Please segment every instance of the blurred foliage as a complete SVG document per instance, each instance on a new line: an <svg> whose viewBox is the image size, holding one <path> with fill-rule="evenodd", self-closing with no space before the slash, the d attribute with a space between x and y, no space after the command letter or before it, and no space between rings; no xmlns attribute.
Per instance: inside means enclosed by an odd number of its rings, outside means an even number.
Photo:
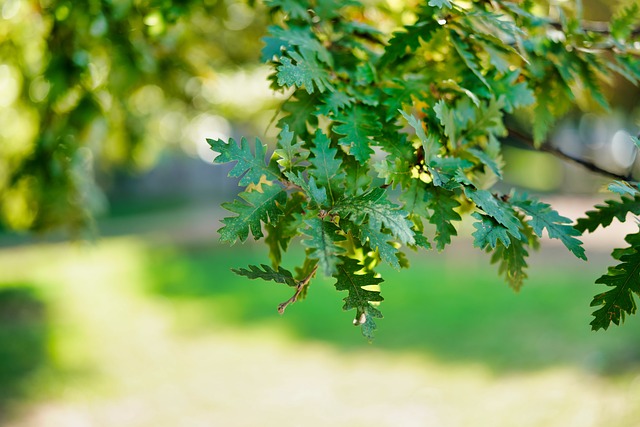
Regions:
<svg viewBox="0 0 640 427"><path fill-rule="evenodd" d="M0 287L0 421L5 406L22 394L28 379L47 360L47 329L45 305L30 285L20 284L13 284Z"/></svg>
<svg viewBox="0 0 640 427"><path fill-rule="evenodd" d="M163 147L186 145L189 128L213 111L223 112L233 119L234 113L225 109L224 102L210 92L228 71L242 65L258 63L258 40L264 29L264 17L259 6L232 0L214 0L173 2L169 0L92 0L77 2L54 0L5 0L0 8L0 129L0 221L10 228L43 231L62 226L74 231L83 230L90 222L92 212L100 209L103 202L96 184L96 173L121 165L137 168L150 167ZM245 120L252 113L244 110Z"/></svg>

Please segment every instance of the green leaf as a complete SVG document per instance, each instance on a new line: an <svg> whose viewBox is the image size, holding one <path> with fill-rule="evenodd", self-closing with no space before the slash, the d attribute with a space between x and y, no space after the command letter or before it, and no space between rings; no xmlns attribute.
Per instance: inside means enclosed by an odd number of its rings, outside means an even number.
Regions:
<svg viewBox="0 0 640 427"><path fill-rule="evenodd" d="M637 187L630 184L624 181L615 181L609 185L608 188L609 191L614 192L622 196L628 195L634 197L640 193Z"/></svg>
<svg viewBox="0 0 640 427"><path fill-rule="evenodd" d="M622 197L620 201L615 201L611 200L605 201L606 205L595 205L596 210L586 212L586 218L578 218L575 228L582 233L586 231L593 232L600 226L605 227L609 226L615 217L623 223L626 219L627 214L631 212L635 215L640 215L640 194L637 194L634 198Z"/></svg>
<svg viewBox="0 0 640 427"><path fill-rule="evenodd" d="M365 245L367 241L371 249L376 250L381 260L388 263L397 270L401 268L397 255L399 251L395 246L390 243L392 236L381 231L373 229L369 227L361 227L360 241Z"/></svg>
<svg viewBox="0 0 640 427"><path fill-rule="evenodd" d="M640 20L640 6L638 3L634 3L626 7L619 10L614 17L611 23L611 35L618 40L625 40L629 38L634 28L636 28L639 20Z"/></svg>
<svg viewBox="0 0 640 427"><path fill-rule="evenodd" d="M341 186L345 180L345 175L341 168L342 164L341 159L336 156L338 149L331 147L331 140L318 128L314 138L314 147L310 150L314 155L309 161L313 169L313 175L318 186L326 188L330 204L334 204L342 193Z"/></svg>
<svg viewBox="0 0 640 427"><path fill-rule="evenodd" d="M356 0L317 0L315 6L314 11L321 19L325 20L329 20L334 18L340 16L342 8L346 6L359 6L360 2Z"/></svg>
<svg viewBox="0 0 640 427"><path fill-rule="evenodd" d="M520 70L516 70L509 73L500 79L493 79L491 82L494 92L504 97L504 110L509 113L513 112L517 108L530 106L536 102L532 89L531 91L525 82L516 83L518 82L520 75Z"/></svg>
<svg viewBox="0 0 640 427"><path fill-rule="evenodd" d="M429 217L429 222L436 226L436 235L435 233L436 248L440 251L444 249L447 244L451 243L451 236L456 236L457 232L452 222L461 220L460 215L454 210L461 205L454 197L454 193L438 187L433 187L430 192L432 196L429 202L429 207L433 210L433 214Z"/></svg>
<svg viewBox="0 0 640 427"><path fill-rule="evenodd" d="M327 116L331 114L338 115L340 111L350 107L354 103L354 98L350 96L344 92L338 91L333 92L329 92L323 99L323 103L318 109L319 113Z"/></svg>
<svg viewBox="0 0 640 427"><path fill-rule="evenodd" d="M305 0L264 0L265 5L275 10L282 10L290 19L306 21L310 20L310 17L308 11L310 7L309 2Z"/></svg>
<svg viewBox="0 0 640 427"><path fill-rule="evenodd" d="M376 232L380 231L383 226L390 230L394 237L404 244L414 244L415 240L411 222L407 218L407 214L398 207L387 200L385 196L385 190L381 188L377 188L360 196L344 200L334 207L334 212L338 214L347 215L355 224L362 224L367 218L369 228Z"/></svg>
<svg viewBox="0 0 640 427"><path fill-rule="evenodd" d="M474 237L474 246L478 247L482 249L489 247L494 250L500 240L504 247L509 247L511 240L509 237L507 228L500 224L492 217L475 212L471 215L478 220L473 225L477 230L472 234Z"/></svg>
<svg viewBox="0 0 640 427"><path fill-rule="evenodd" d="M261 222L273 222L283 213L278 206L285 204L288 195L277 185L272 185L262 184L259 189L253 191L240 193L239 196L244 202L235 199L232 203L224 203L222 206L226 209L239 215L225 218L221 221L224 225L219 231L221 241L233 244L238 238L242 243L247 239L250 230L256 240L262 237Z"/></svg>
<svg viewBox="0 0 640 427"><path fill-rule="evenodd" d="M502 171L500 166L496 158L491 157L488 153L482 150L474 148L469 148L467 151L472 155L477 158L480 162L486 166L500 179L502 179Z"/></svg>
<svg viewBox="0 0 640 427"><path fill-rule="evenodd" d="M277 67L277 82L279 86L284 86L288 87L295 86L299 88L304 88L310 94L314 93L314 88L321 92L326 90L335 91L330 81L328 71L322 66L310 55L304 57L296 52L290 52L291 59L284 56L280 58L281 65Z"/></svg>
<svg viewBox="0 0 640 427"><path fill-rule="evenodd" d="M298 235L299 229L303 226L302 221L303 204L306 200L305 196L300 192L293 192L284 207L280 206L282 210L282 214L275 223L264 224L267 235L265 242L269 248L269 255L274 267L280 266L282 258L282 251L286 251L291 240Z"/></svg>
<svg viewBox="0 0 640 427"><path fill-rule="evenodd" d="M418 179L410 179L407 186L403 188L402 192L399 196L399 200L404 203L403 209L404 209L410 213L414 213L422 217L426 217L428 212L429 202L431 195L427 192L424 182Z"/></svg>
<svg viewBox="0 0 640 427"><path fill-rule="evenodd" d="M435 19L428 21L421 21L413 25L405 26L405 31L394 32L385 51L380 60L379 67L383 67L401 60L411 52L416 51L420 46L420 40L428 41L432 38L434 32L441 28Z"/></svg>
<svg viewBox="0 0 640 427"><path fill-rule="evenodd" d="M573 222L568 218L562 216L556 211L552 209L550 205L533 199L527 199L527 195L518 195L511 198L512 205L518 208L531 217L530 224L537 235L541 238L543 229L546 229L549 237L561 240L564 245L577 257L586 260L585 250L582 246L582 242L574 237L580 235L580 232L570 225Z"/></svg>
<svg viewBox="0 0 640 427"><path fill-rule="evenodd" d="M466 196L488 215L494 218L499 223L506 227L509 233L517 239L520 239L521 235L520 230L521 224L512 208L496 197L490 192L486 190L480 190L469 187L465 187L464 189Z"/></svg>
<svg viewBox="0 0 640 427"><path fill-rule="evenodd" d="M428 4L429 6L441 8L452 8L452 5L449 0L430 0Z"/></svg>
<svg viewBox="0 0 640 427"><path fill-rule="evenodd" d="M537 148L545 141L552 125L555 123L556 119L553 110L550 106L553 105L554 99L553 95L548 89L541 89L536 92L536 102L534 106L534 115L533 126L534 142Z"/></svg>
<svg viewBox="0 0 640 427"><path fill-rule="evenodd" d="M408 123L415 131L422 145L424 152L425 161L428 165L432 158L436 155L439 150L439 144L437 140L431 135L427 136L423 127L422 122L412 115L406 114L405 112L400 110L401 115L406 119Z"/></svg>
<svg viewBox="0 0 640 427"><path fill-rule="evenodd" d="M296 174L287 171L285 174L291 183L300 187L304 192L311 203L311 205L320 210L328 204L328 200L326 190L324 187L318 187L313 176L310 176L308 182L304 179L300 173Z"/></svg>
<svg viewBox="0 0 640 427"><path fill-rule="evenodd" d="M345 303L343 307L345 311L356 309L356 314L353 325L362 326L362 332L364 336L371 340L376 326L373 319L382 317L380 311L371 305L371 302L382 302L383 298L378 290L371 290L366 288L379 286L383 279L376 277L372 271L364 271L364 267L357 262L359 261L346 257L340 257L341 263L337 266L338 272L335 276L336 281L335 286L338 291L347 291L348 295L344 299Z"/></svg>
<svg viewBox="0 0 640 427"><path fill-rule="evenodd" d="M412 105L413 101L412 97L421 98L430 91L430 81L422 76L418 77L414 76L408 76L404 79L392 79L393 86L383 88L383 92L388 96L384 99L383 103L387 108L385 120L389 121L396 117L398 112L402 110L404 106ZM407 118L405 114L402 115Z"/></svg>
<svg viewBox="0 0 640 427"><path fill-rule="evenodd" d="M373 152L370 146L373 144L375 138L381 134L381 126L379 118L370 110L363 106L356 105L351 108L342 112L336 116L335 120L339 125L334 126L333 131L340 135L345 135L339 139L339 144L349 147L349 152L362 164L366 163Z"/></svg>
<svg viewBox="0 0 640 427"><path fill-rule="evenodd" d="M346 156L343 160L343 166L346 174L345 181L345 195L358 196L364 193L366 189L370 187L372 180L372 178L369 172L369 168L367 164L363 165L358 162L353 156Z"/></svg>
<svg viewBox="0 0 640 427"><path fill-rule="evenodd" d="M276 161L284 170L289 170L297 163L306 159L308 152L303 149L303 144L301 141L293 143L295 139L295 133L290 131L288 125L285 125L280 132L277 146L279 147L273 152L280 158Z"/></svg>
<svg viewBox="0 0 640 427"><path fill-rule="evenodd" d="M503 275L511 287L516 291L520 290L527 276L526 270L528 266L526 260L529 255L523 242L517 239L511 239L511 243L507 248L500 239L498 240L490 262L499 264L499 274Z"/></svg>
<svg viewBox="0 0 640 427"><path fill-rule="evenodd" d="M316 116L318 103L320 99L318 95L310 95L305 91L299 91L295 93L296 99L285 102L282 107L283 111L288 114L279 120L278 127L282 129L285 125L298 136L304 139L308 134L307 125L313 127L317 125L318 121Z"/></svg>
<svg viewBox="0 0 640 427"><path fill-rule="evenodd" d="M308 256L318 260L319 266L328 277L336 273L336 266L339 261L338 256L346 251L336 244L346 239L338 233L340 229L332 222L315 217L305 221L307 228L301 231L310 238L302 241L305 246L310 249Z"/></svg>
<svg viewBox="0 0 640 427"><path fill-rule="evenodd" d="M300 52L304 52L303 56L314 57L326 64L332 67L333 63L333 59L327 48L318 40L309 27L290 26L286 29L278 26L271 26L267 29L271 35L281 41L281 45L285 47L296 46Z"/></svg>
<svg viewBox="0 0 640 427"><path fill-rule="evenodd" d="M469 70L492 92L492 89L485 77L481 72L480 68L476 63L477 57L470 52L468 44L461 40L459 36L455 33L451 31L451 43Z"/></svg>
<svg viewBox="0 0 640 427"><path fill-rule="evenodd" d="M267 281L274 281L277 283L285 284L291 287L296 287L297 283L291 272L281 267L278 267L277 271L270 267L269 265L261 264L262 269L254 265L249 265L249 269L242 268L238 269L232 269L233 272L239 275L247 277L250 279L261 279Z"/></svg>
<svg viewBox="0 0 640 427"><path fill-rule="evenodd" d="M443 127L445 135L447 135L449 139L450 146L455 148L457 145L457 128L454 110L448 107L444 100L439 100L434 107L436 115Z"/></svg>
<svg viewBox="0 0 640 427"><path fill-rule="evenodd" d="M625 314L631 315L635 314L637 307L633 295L640 296L640 233L628 235L625 239L631 246L625 250L614 250L613 257L621 262L617 265L609 268L607 273L600 277L596 282L613 288L605 292L595 296L591 303L592 307L602 306L593 313L594 318L591 324L593 330L607 329L612 322L618 325L625 320Z"/></svg>
<svg viewBox="0 0 640 427"><path fill-rule="evenodd" d="M265 176L267 180L276 181L280 180L280 174L278 168L272 163L265 163L266 149L266 145L262 144L259 139L256 139L255 146L255 156L252 152L248 142L245 138L242 138L239 146L233 139L229 139L228 143L220 139L215 140L207 139L211 149L219 153L213 161L219 164L231 162L236 162L236 164L227 176L234 177L241 177L238 185L245 186L252 184L257 184L261 181L261 177Z"/></svg>

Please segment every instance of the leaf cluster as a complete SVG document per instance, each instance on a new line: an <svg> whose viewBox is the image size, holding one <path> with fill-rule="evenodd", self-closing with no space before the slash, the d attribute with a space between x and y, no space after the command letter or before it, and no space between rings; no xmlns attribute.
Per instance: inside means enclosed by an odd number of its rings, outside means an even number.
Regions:
<svg viewBox="0 0 640 427"><path fill-rule="evenodd" d="M371 339L375 319L381 317L378 266L385 263L396 269L408 266L405 249L444 249L457 234L456 226L466 214L474 220L473 245L488 252L507 281L516 291L524 284L529 251L537 248L543 233L562 242L577 258L587 260L579 235L596 224L606 225L624 209L635 211L635 204L611 205L574 226L549 205L523 193L501 194L491 188L502 176L501 139L508 134L503 117L518 110L531 115L534 140L543 141L554 121L576 102L583 87L603 106L607 104L599 86L601 77L614 70L633 81L640 78L633 66L633 35L624 29L624 23L637 21L634 7L616 16L610 33L588 31L580 27L580 17L560 8L561 25L539 15L532 1L457 2L445 0L424 2L414 10L416 22L404 26L392 12L376 9L381 22L368 21L363 5L356 2L270 0L273 22L263 55L272 67L271 86L288 94L277 123L280 133L273 155L265 157L265 146L258 141L253 152L246 141L208 141L218 154L216 163L237 162L231 173L245 188L236 201L223 206L237 215L226 219L220 233L225 242L244 241L250 232L257 239L262 237L261 227L266 227L273 269L240 270L240 275L291 284L282 277L294 277L279 264L292 239L300 238L307 254L296 281L307 284L317 270L335 279L338 291L348 291L343 308L356 310L354 323ZM605 46L614 46L618 55L612 59L601 54ZM627 254L619 258L626 272L635 259ZM397 30L389 35L378 29L397 25Z"/></svg>

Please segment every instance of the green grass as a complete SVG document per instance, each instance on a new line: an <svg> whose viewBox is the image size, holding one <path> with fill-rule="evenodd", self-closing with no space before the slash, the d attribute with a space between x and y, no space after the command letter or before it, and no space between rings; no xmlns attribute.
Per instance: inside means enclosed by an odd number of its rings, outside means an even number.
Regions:
<svg viewBox="0 0 640 427"><path fill-rule="evenodd" d="M385 300L381 307L385 317L379 323L374 348L386 350L408 350L428 353L444 361L481 363L497 371L537 369L554 365L574 365L594 372L613 373L640 366L640 345L637 340L638 319L630 318L625 326L595 333L590 330L590 299L599 289L593 283L600 273L603 262L592 265L571 259L569 254L550 248L552 258L537 260L530 273L531 278L519 294L508 288L482 253L424 253L412 257L412 268L398 272L386 268L382 290ZM201 309L200 325L206 327L208 315L212 322L225 322L241 325L276 324L300 340L321 340L343 349L362 349L370 346L351 325L354 313L341 312L343 295L334 290L332 280L320 277L313 282L306 300L289 307L281 320L275 311L277 304L287 299L292 292L285 286L236 276L229 269L268 261L259 247L246 246L233 248L217 247L178 252L151 252L148 270L152 292L175 301L190 300L189 310Z"/></svg>
<svg viewBox="0 0 640 427"><path fill-rule="evenodd" d="M591 283L608 261L597 257L590 264L580 263L550 248L550 255L534 260L530 280L519 295L505 286L480 252L430 253L412 258L413 268L402 272L384 271L382 318L375 342L370 345L351 324L353 313L341 311L343 295L335 291L331 280L315 279L306 300L290 306L284 316L277 315L276 305L289 297L291 290L281 285L248 280L233 274L229 268L267 261L262 247L253 245L226 247L180 247L132 238L106 239L96 247L82 248L62 244L26 247L0 251L0 294L22 282L36 300L46 315L36 322L44 333L34 351L45 358L18 379L23 394L12 402L12 421L0 422L5 427L42 427L54 425L92 425L127 427L167 427L180 425L351 426L526 426L635 427L640 416L640 374L636 318L603 334L588 331L590 297L599 289ZM3 367L20 366L20 355L2 359Z"/></svg>

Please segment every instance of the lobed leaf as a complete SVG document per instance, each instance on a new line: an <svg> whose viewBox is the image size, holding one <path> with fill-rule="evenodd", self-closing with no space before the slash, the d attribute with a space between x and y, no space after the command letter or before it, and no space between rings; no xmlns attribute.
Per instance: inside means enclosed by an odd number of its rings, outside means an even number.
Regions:
<svg viewBox="0 0 640 427"><path fill-rule="evenodd" d="M262 237L261 222L274 222L282 213L279 206L285 203L287 198L286 192L276 185L269 185L263 184L259 190L239 193L239 197L244 201L235 200L231 203L224 203L222 206L226 209L239 215L225 218L221 221L224 225L219 231L221 241L233 244L239 239L242 243L246 240L250 231L256 240Z"/></svg>
<svg viewBox="0 0 640 427"><path fill-rule="evenodd" d="M381 230L383 226L387 228L395 238L404 244L414 244L415 240L411 222L407 219L407 215L404 211L400 210L398 206L391 203L385 198L385 190L381 188L377 188L360 196L341 201L333 210L337 214L346 215L350 217L353 222L357 224L363 224L365 217L368 221L368 226L372 231L377 232Z"/></svg>
<svg viewBox="0 0 640 427"><path fill-rule="evenodd" d="M314 143L314 147L309 150L314 154L309 160L313 170L312 172L318 186L326 188L329 203L333 205L338 199L342 193L341 186L345 178L345 175L342 169L342 161L337 155L338 149L331 147L331 140L319 129L315 132Z"/></svg>
<svg viewBox="0 0 640 427"><path fill-rule="evenodd" d="M561 240L564 245L577 257L581 259L586 260L585 250L582 246L582 242L574 237L582 233L570 225L572 221L568 218L562 216L556 211L552 209L550 205L533 199L528 199L523 195L510 198L512 205L518 208L531 217L530 224L537 235L541 238L543 229L546 229L549 237Z"/></svg>
<svg viewBox="0 0 640 427"><path fill-rule="evenodd" d="M456 236L457 232L452 222L461 220L460 216L455 209L459 207L460 203L454 198L454 193L450 191L436 187L432 187L430 192L432 197L429 201L429 207L434 211L429 219L430 223L436 226L436 235L435 233L436 248L440 251L444 249L447 244L451 243L451 236Z"/></svg>
<svg viewBox="0 0 640 427"><path fill-rule="evenodd" d="M359 105L355 105L347 110L341 112L336 116L335 120L338 124L334 126L333 131L338 134L344 136L339 139L339 144L349 147L349 152L357 159L360 164L365 164L369 159L373 151L370 146L381 132L381 126L379 118L370 110L363 106Z"/></svg>
<svg viewBox="0 0 640 427"><path fill-rule="evenodd" d="M253 265L248 265L249 269L242 268L238 269L232 269L233 272L239 275L247 277L250 279L261 279L267 281L274 281L277 283L285 284L292 287L296 287L297 283L291 272L279 266L276 271L268 265L261 264L262 270L260 267Z"/></svg>
<svg viewBox="0 0 640 427"><path fill-rule="evenodd" d="M336 280L335 286L338 291L347 291L348 295L344 299L344 304L343 309L348 311L356 308L356 314L353 325L362 326L362 332L364 336L371 340L376 326L373 319L382 317L380 311L371 305L371 302L380 302L384 299L377 290L366 289L369 287L377 286L384 280L377 277L370 271L363 271L365 267L356 260L342 256L340 259L340 263L337 268L339 272L334 276Z"/></svg>
<svg viewBox="0 0 640 427"><path fill-rule="evenodd" d="M489 247L491 249L495 249L499 240L505 248L508 248L511 242L507 228L499 223L492 217L475 212L471 215L478 220L473 225L476 230L472 235L474 236L474 246L478 247L482 249Z"/></svg>
<svg viewBox="0 0 640 427"><path fill-rule="evenodd" d="M609 200L605 201L605 205L596 205L594 210L586 212L586 218L578 218L575 228L582 233L586 231L593 232L600 226L605 227L609 226L616 217L620 222L624 222L628 213L632 213L636 215L640 215L640 194L636 194L634 198L622 197L620 201Z"/></svg>
<svg viewBox="0 0 640 427"><path fill-rule="evenodd" d="M609 268L607 272L596 281L597 284L602 284L613 288L595 296L591 303L592 307L602 306L593 313L594 318L591 324L593 330L607 329L612 322L617 325L624 321L626 314L631 315L636 313L637 308L633 293L640 298L640 233L628 235L625 239L631 246L625 250L614 250L613 257L621 262L617 265Z"/></svg>
<svg viewBox="0 0 640 427"><path fill-rule="evenodd" d="M332 222L315 217L305 221L306 228L301 231L310 238L302 241L305 246L310 249L308 256L313 259L317 259L319 266L328 277L336 273L336 267L339 261L339 255L345 252L344 248L337 246L339 242L346 239L339 234L339 228Z"/></svg>
<svg viewBox="0 0 640 427"><path fill-rule="evenodd" d="M227 176L234 177L241 177L239 185L244 186L260 184L263 176L268 180L275 181L280 180L280 173L276 165L270 162L265 163L266 149L266 145L261 143L260 139L256 139L255 146L255 155L252 151L246 138L242 138L239 146L234 139L229 139L228 143L220 139L215 140L211 139L207 139L211 149L219 153L215 158L213 162L219 164L231 162L236 162L236 164Z"/></svg>

